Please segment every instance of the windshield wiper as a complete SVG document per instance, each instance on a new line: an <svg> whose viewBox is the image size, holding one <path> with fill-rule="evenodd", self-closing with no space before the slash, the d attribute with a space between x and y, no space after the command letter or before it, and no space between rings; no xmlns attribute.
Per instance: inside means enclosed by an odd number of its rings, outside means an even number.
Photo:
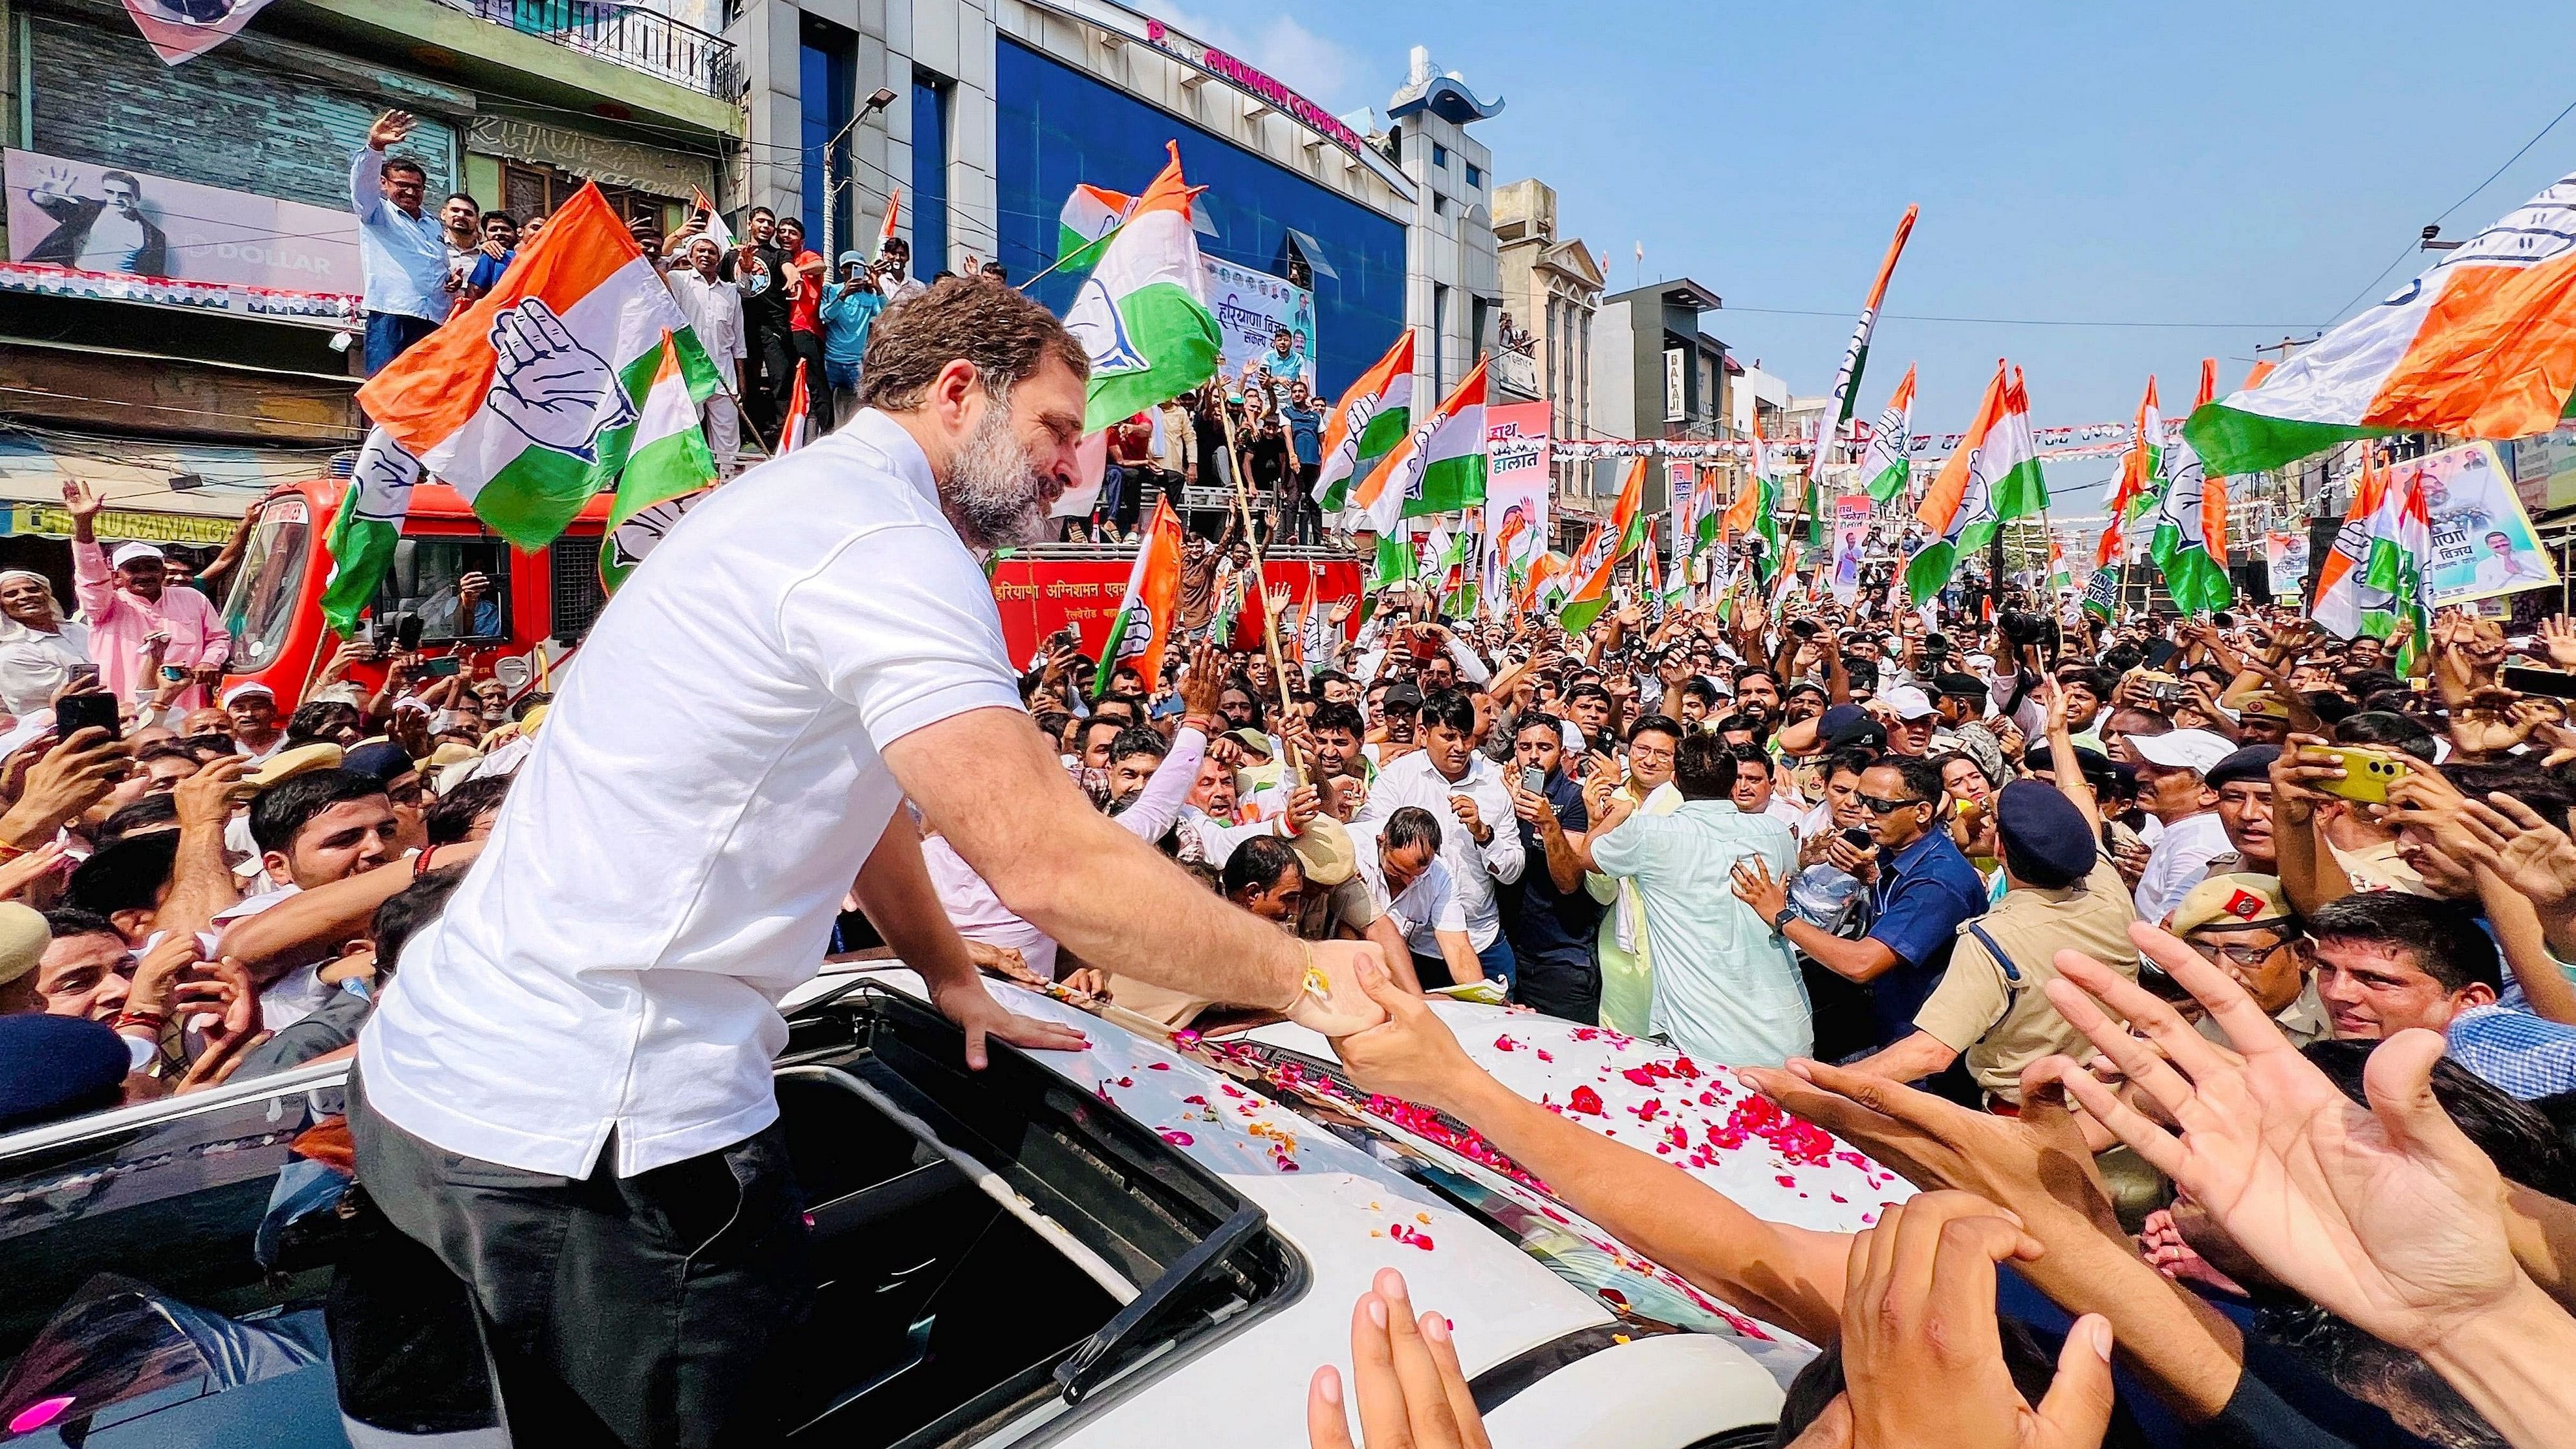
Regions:
<svg viewBox="0 0 2576 1449"><path fill-rule="evenodd" d="M1187 1252L1168 1270L1057 1366L1053 1376L1067 1405L1077 1404L1117 1367L1126 1347L1156 1326L1185 1294L1213 1277L1213 1270L1222 1269L1236 1251L1266 1229L1267 1215L1259 1206L1247 1203Z"/></svg>

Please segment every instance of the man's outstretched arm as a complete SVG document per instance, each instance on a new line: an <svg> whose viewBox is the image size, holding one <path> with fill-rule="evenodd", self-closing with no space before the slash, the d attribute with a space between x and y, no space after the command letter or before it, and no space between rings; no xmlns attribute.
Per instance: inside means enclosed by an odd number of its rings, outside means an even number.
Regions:
<svg viewBox="0 0 2576 1449"><path fill-rule="evenodd" d="M1359 987L1355 967L1379 954L1369 942L1302 943L1212 894L1163 856L1090 806L1023 712L991 706L956 714L901 736L883 749L884 759L935 828L1013 912L1037 925L1085 961L1125 976L1223 1002L1280 1011L1332 1037L1373 1025L1383 1015ZM1321 972L1322 997L1307 989L1309 962Z"/></svg>

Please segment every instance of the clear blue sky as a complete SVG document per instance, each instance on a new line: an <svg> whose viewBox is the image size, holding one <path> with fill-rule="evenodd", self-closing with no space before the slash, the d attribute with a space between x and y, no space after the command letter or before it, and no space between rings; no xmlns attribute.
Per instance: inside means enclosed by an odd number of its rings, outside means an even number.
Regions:
<svg viewBox="0 0 2576 1449"><path fill-rule="evenodd" d="M1609 255L1613 288L1631 286L1640 241L1646 279L1689 275L1727 300L1703 325L1803 393L1824 391L1891 228L1909 201L1924 209L1878 329L1860 410L1874 416L1910 359L1921 365L1917 431L1962 429L1999 355L2024 367L2038 424L2128 418L2151 371L2171 417L2189 406L2201 356L2217 355L2222 395L2246 373L2255 347L2341 319L2358 294L2390 292L2430 256L2413 252L2370 288L2417 236L2576 97L2576 7L2560 3L2436 6L2340 0L2124 5L1894 3L1782 5L1320 0L1289 8L1246 0L1134 1L1253 61L1338 111L1385 106L1416 43L1506 112L1476 129L1494 152L1496 180L1538 176L1559 191L1559 228ZM2466 236L2576 166L2574 115L2445 220L2445 235ZM2072 512L2088 507L2110 463L2074 462L2053 469L2052 487ZM2186 327L2007 326L1906 320L1906 315L2211 324ZM1818 318L1751 309L1822 310Z"/></svg>

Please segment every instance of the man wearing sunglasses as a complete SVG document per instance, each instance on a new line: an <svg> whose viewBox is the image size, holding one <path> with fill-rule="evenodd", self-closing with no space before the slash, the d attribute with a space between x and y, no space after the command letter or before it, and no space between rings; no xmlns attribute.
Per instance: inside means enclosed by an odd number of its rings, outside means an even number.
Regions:
<svg viewBox="0 0 2576 1449"><path fill-rule="evenodd" d="M2297 916L2284 895L2279 880L2269 875L2225 874L2206 879L2188 891L2164 924L2206 959L2229 973L2298 1047L2329 1036L2330 1019L2312 981L2313 957ZM2226 1036L2172 979L2149 964L2141 971L2141 984L2169 999L2177 999L2205 1037L2226 1044Z"/></svg>
<svg viewBox="0 0 2576 1449"><path fill-rule="evenodd" d="M1940 824L1945 793L1939 767L1920 757L1890 755L1863 772L1857 798L1870 817L1871 848L1862 854L1853 873L1872 883L1874 923L1859 940L1846 940L1796 916L1786 900L1786 882L1773 879L1757 860L1736 873L1734 893L1800 951L1826 969L1870 988L1875 1050L1912 1036L1915 1016L1945 974L1960 925L1984 912L1989 902L1981 877ZM1978 1101L1972 1081L1954 1063L1945 1086L1969 1102Z"/></svg>

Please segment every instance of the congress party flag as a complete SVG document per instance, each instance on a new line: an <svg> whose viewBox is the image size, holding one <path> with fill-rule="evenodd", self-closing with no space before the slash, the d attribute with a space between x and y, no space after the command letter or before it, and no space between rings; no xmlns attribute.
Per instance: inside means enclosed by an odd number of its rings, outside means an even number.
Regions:
<svg viewBox="0 0 2576 1449"><path fill-rule="evenodd" d="M1378 362L1360 376L1332 407L1321 441L1321 462L1313 494L1324 514L1338 513L1346 506L1351 479L1367 477L1377 463L1410 433L1414 364L1414 333L1408 328Z"/></svg>
<svg viewBox="0 0 2576 1449"><path fill-rule="evenodd" d="M876 259L882 259L887 245L896 238L901 208L901 187L894 187L889 194L886 209L882 219L875 254Z"/></svg>
<svg viewBox="0 0 2576 1449"><path fill-rule="evenodd" d="M1182 527L1167 497L1161 497L1139 536L1138 551L1121 603L1101 648L1099 669L1093 687L1095 697L1106 692L1118 667L1131 665L1151 689L1158 683L1163 658L1177 622L1183 560Z"/></svg>
<svg viewBox="0 0 2576 1449"><path fill-rule="evenodd" d="M715 242L721 252L730 253L736 249L737 243L722 215L711 198L702 189L692 188L691 213L704 218L703 234Z"/></svg>
<svg viewBox="0 0 2576 1449"><path fill-rule="evenodd" d="M1566 593L1559 610L1559 623L1568 633L1579 634L1589 628L1608 604L1610 577L1617 558L1612 551L1613 538L1606 523L1594 525L1565 567Z"/></svg>
<svg viewBox="0 0 2576 1449"><path fill-rule="evenodd" d="M716 465L704 435L676 343L666 335L660 366L647 390L626 466L620 475L606 533L613 538L624 524L646 510L707 488L717 480ZM600 567L604 590L614 592L642 556L632 548L612 549L603 544Z"/></svg>
<svg viewBox="0 0 2576 1449"><path fill-rule="evenodd" d="M1648 467L1646 459L1641 456L1631 460L1626 470L1608 522L1612 551L1610 556L1613 563L1638 549L1644 541L1646 520L1642 505L1643 489Z"/></svg>
<svg viewBox="0 0 2576 1449"><path fill-rule="evenodd" d="M2576 174L2562 178L2455 250L2393 294L2287 360L2261 382L2193 412L2184 431L2211 475L2236 475L2272 468L2346 440L2413 430L2471 439L2514 439L2554 429L2576 392Z"/></svg>
<svg viewBox="0 0 2576 1449"><path fill-rule="evenodd" d="M1927 491L1916 517L1933 540L1915 554L1906 567L1907 590L1918 607L1936 595L1951 579L1961 558L1986 545L2005 520L2041 513L2049 501L2028 415L2028 399L2020 372L2001 360L1962 445L1952 453Z"/></svg>
<svg viewBox="0 0 2576 1449"><path fill-rule="evenodd" d="M1167 143L1170 160L1108 241L1092 274L1084 280L1064 321L1090 357L1089 401L1083 431L1097 432L1204 383L1217 372L1222 342L1218 325L1204 303L1201 260L1191 220L1193 191L1184 181L1176 142Z"/></svg>
<svg viewBox="0 0 2576 1449"><path fill-rule="evenodd" d="M1890 280L1919 213L1919 206L1909 205L1900 221L1862 309L1830 393L1828 407L1820 419L1816 442L1805 474L1811 483L1819 481L1841 424L1851 420L1872 334Z"/></svg>
<svg viewBox="0 0 2576 1449"><path fill-rule="evenodd" d="M2320 571L2312 617L2318 626L2346 640L2366 635L2396 642L2399 672L2407 673L2430 640L2423 585L2432 554L2432 533L2428 506L2421 489L2421 470L2409 469L2401 480L2373 458L2376 449L2364 449L2363 467L2346 518Z"/></svg>
<svg viewBox="0 0 2576 1449"><path fill-rule="evenodd" d="M2189 614L2209 613L2230 606L2234 590L2226 572L2226 494L2223 478L2208 475L2188 437L2158 451L2157 460L2163 476L2151 509L2149 549L2178 608ZM2215 387L2215 358L2204 359L2198 406L2208 403Z"/></svg>
<svg viewBox="0 0 2576 1449"><path fill-rule="evenodd" d="M1880 417L1863 457L1861 471L1873 502L1884 503L1904 493L1910 480L1909 450L1917 369L1911 365Z"/></svg>
<svg viewBox="0 0 2576 1449"><path fill-rule="evenodd" d="M718 387L714 368L668 288L594 185L586 185L522 251L502 284L362 385L359 403L374 424L342 515L333 525L334 567L324 605L335 629L347 632L390 560L407 511L411 484L424 469L458 491L491 530L523 549L539 548L559 535L586 503L622 473L638 440L643 402L669 356L675 356L693 407Z"/></svg>
<svg viewBox="0 0 2576 1449"><path fill-rule="evenodd" d="M2161 480L2161 458L2164 442L2155 377L2151 374L2139 404L2130 447L2123 455L2117 484L2108 505L2111 522L2115 526L2145 510L2152 502Z"/></svg>
<svg viewBox="0 0 2576 1449"><path fill-rule="evenodd" d="M1700 468L1694 487L1692 514L1694 537L1687 541L1688 551L1694 555L1714 546L1719 541L1720 523L1727 510L1721 498L1721 483L1714 468Z"/></svg>
<svg viewBox="0 0 2576 1449"><path fill-rule="evenodd" d="M1371 568L1366 587L1372 594L1388 586L1411 581L1420 575L1420 555L1408 522L1399 517L1388 530L1378 535Z"/></svg>
<svg viewBox="0 0 2576 1449"><path fill-rule="evenodd" d="M1078 272L1096 265L1110 235L1122 224L1136 199L1125 194L1089 184L1077 184L1060 210L1056 266L1065 271Z"/></svg>
<svg viewBox="0 0 2576 1449"><path fill-rule="evenodd" d="M1415 426L1349 494L1349 505L1363 516L1362 526L1384 532L1396 518L1451 512L1483 503L1485 495L1486 447L1486 365L1481 360L1428 417Z"/></svg>

